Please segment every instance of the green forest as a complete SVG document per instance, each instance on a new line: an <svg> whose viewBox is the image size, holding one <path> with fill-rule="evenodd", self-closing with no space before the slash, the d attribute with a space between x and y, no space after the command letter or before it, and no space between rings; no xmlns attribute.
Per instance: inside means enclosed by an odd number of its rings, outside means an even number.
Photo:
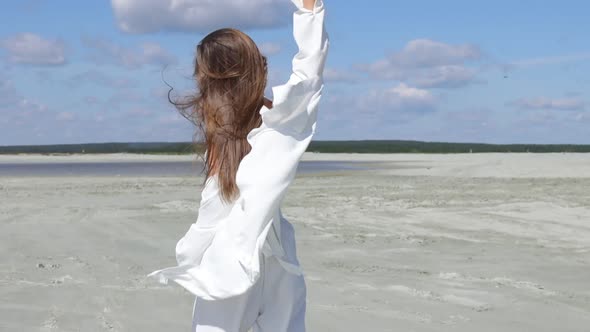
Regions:
<svg viewBox="0 0 590 332"><path fill-rule="evenodd" d="M528 152L532 153L551 152L590 152L590 145L550 144L497 144L430 142L401 140L356 140L354 141L312 141L306 152L331 153L472 153L495 152ZM34 153L39 154L60 154L87 153L91 154L106 153L170 154L188 154L196 152L203 152L203 146L199 144L193 144L189 142L144 142L140 143L102 143L80 144L20 146L0 146L0 154Z"/></svg>

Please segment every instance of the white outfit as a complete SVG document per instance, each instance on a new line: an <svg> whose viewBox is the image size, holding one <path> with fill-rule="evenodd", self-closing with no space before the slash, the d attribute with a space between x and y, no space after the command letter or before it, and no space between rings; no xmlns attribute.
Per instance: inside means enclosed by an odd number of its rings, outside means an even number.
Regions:
<svg viewBox="0 0 590 332"><path fill-rule="evenodd" d="M220 200L216 177L208 178L202 192L198 218L176 245L176 266L152 272L148 275L166 284L170 279L185 288L196 296L193 324L196 331L245 331L252 326L260 331L304 331L305 286L296 253L293 227L282 215L280 205L296 174L297 167L315 132L318 106L324 85L323 72L329 44L324 25L324 5L322 0L317 0L312 11L304 8L301 0L292 0L298 8L293 15L293 34L299 49L292 62L293 71L287 83L273 87L273 109L261 107L262 124L248 133L247 138L252 150L240 161L235 180L241 194L233 204L226 205Z"/></svg>
<svg viewBox="0 0 590 332"><path fill-rule="evenodd" d="M192 331L197 332L248 331L250 327L255 332L305 332L306 289L303 276L286 272L276 258L272 256L262 256L261 275L257 283L244 294L225 299L209 301L196 297L194 305Z"/></svg>

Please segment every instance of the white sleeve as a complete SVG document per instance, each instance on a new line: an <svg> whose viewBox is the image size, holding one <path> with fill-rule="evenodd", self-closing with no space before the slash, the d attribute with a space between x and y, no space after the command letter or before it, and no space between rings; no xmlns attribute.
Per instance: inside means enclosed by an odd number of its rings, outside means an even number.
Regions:
<svg viewBox="0 0 590 332"><path fill-rule="evenodd" d="M317 0L313 10L309 10L303 7L302 0L292 0L297 6L297 10L293 15L293 35L299 50L292 60L292 73L289 79L285 84L273 87L273 109L263 107L260 113L265 124L286 134L300 134L315 130L315 124L317 107L323 87L323 72L329 46L329 42L324 23L325 14L323 0Z"/></svg>
<svg viewBox="0 0 590 332"><path fill-rule="evenodd" d="M260 112L263 118L263 124L249 133L247 139L253 149L242 159L236 175L236 182L240 195L227 216L220 221L215 228L199 228L197 221L177 246L178 266L153 272L149 275L158 277L162 283L172 280L199 297L211 300L227 298L244 293L258 280L260 273L260 255L273 218L276 214L289 186L293 181L301 157L307 148L315 131L316 113L323 86L322 74L328 47L328 41L324 26L324 8L321 0L317 0L314 10L306 10L298 0L293 0L297 7L294 16L294 36L299 48L293 60L293 73L287 83L273 88L274 98L272 109L262 108Z"/></svg>

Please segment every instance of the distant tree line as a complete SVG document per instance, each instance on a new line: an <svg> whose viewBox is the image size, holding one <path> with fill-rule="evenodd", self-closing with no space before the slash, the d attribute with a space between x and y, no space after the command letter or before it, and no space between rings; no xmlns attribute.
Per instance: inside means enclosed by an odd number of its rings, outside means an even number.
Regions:
<svg viewBox="0 0 590 332"><path fill-rule="evenodd" d="M590 152L590 145L552 144L500 144L466 143L428 142L420 141L398 140L358 140L356 141L312 141L307 151L312 152L318 152L343 153L347 152L362 153L471 153L494 152L535 152L539 153L544 152Z"/></svg>
<svg viewBox="0 0 590 332"><path fill-rule="evenodd" d="M533 153L548 152L590 152L590 145L552 144L499 144L431 142L396 140L359 140L355 141L312 141L307 150L308 152L341 153L471 153L494 152L529 152ZM129 153L152 154L188 154L197 152L201 153L205 150L203 145L186 142L171 143L167 142L147 142L143 143L103 143L81 144L13 146L0 146L0 154L34 153L41 154L61 154L84 153L92 154L103 153Z"/></svg>
<svg viewBox="0 0 590 332"><path fill-rule="evenodd" d="M11 146L0 146L0 154L30 153L47 154L62 154L85 153L89 154L112 153L131 153L154 154L189 154L199 150L200 146L187 142L174 143L160 142L144 142L140 143L102 143L80 144L46 145L33 145Z"/></svg>

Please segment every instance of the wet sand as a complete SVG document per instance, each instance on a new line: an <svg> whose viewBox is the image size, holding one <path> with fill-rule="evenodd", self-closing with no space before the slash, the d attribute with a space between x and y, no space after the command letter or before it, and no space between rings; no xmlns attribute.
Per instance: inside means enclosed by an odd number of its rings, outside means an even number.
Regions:
<svg viewBox="0 0 590 332"><path fill-rule="evenodd" d="M299 257L307 276L308 292L308 331L589 331L590 321L590 154L487 154L431 155L319 154L307 153L303 160L342 160L373 161L382 169L367 171L336 171L298 175L283 204L283 214L296 226ZM174 244L197 217L202 177L111 176L62 177L0 177L0 331L188 331L193 297L180 287L160 285L144 276L155 269L174 264ZM188 156L0 156L0 162L31 162L97 160L148 161L187 160Z"/></svg>

